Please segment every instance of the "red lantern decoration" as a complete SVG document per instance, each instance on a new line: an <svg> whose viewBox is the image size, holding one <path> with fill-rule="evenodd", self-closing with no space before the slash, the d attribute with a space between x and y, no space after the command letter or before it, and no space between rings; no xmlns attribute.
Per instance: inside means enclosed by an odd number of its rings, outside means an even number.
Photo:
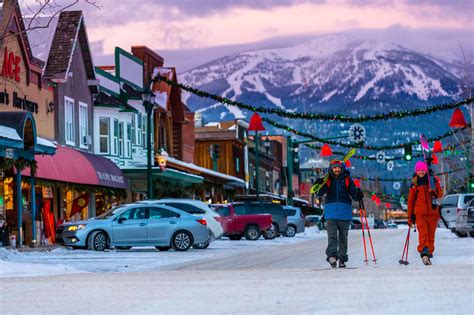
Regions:
<svg viewBox="0 0 474 315"><path fill-rule="evenodd" d="M439 161L436 155L433 155L432 158L433 158L432 165L436 165L439 164Z"/></svg>
<svg viewBox="0 0 474 315"><path fill-rule="evenodd" d="M391 204L388 202L386 202L385 205L386 208L391 208Z"/></svg>
<svg viewBox="0 0 474 315"><path fill-rule="evenodd" d="M252 116L250 120L248 131L264 131L265 129L262 123L262 120L259 114L255 112Z"/></svg>
<svg viewBox="0 0 474 315"><path fill-rule="evenodd" d="M458 108L454 110L449 126L453 128L462 128L466 126L467 124L462 111Z"/></svg>
<svg viewBox="0 0 474 315"><path fill-rule="evenodd" d="M443 152L443 149L442 144L440 140L438 140L434 142L433 151L434 153L438 153Z"/></svg>
<svg viewBox="0 0 474 315"><path fill-rule="evenodd" d="M360 188L361 187L361 183L360 183L359 179L354 179L354 183L356 187Z"/></svg>
<svg viewBox="0 0 474 315"><path fill-rule="evenodd" d="M345 161L345 164L347 168L350 168L351 167L351 163L350 160L346 160L348 161Z"/></svg>
<svg viewBox="0 0 474 315"><path fill-rule="evenodd" d="M332 151L329 145L328 144L324 144L321 150L321 156L325 157L326 156L330 156L332 155Z"/></svg>

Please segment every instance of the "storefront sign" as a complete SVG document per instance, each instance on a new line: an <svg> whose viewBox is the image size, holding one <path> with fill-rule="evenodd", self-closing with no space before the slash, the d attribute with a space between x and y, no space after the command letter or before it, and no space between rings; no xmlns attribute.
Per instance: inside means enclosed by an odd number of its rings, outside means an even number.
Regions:
<svg viewBox="0 0 474 315"><path fill-rule="evenodd" d="M8 159L13 159L14 157L14 150L11 148L6 148L5 151L5 158Z"/></svg>
<svg viewBox="0 0 474 315"><path fill-rule="evenodd" d="M38 103L28 100L25 95L23 98L19 97L17 92L13 92L13 107L24 110L29 111L32 113L37 114L38 112ZM2 92L0 92L0 104L10 105L10 97L9 93L5 90Z"/></svg>
<svg viewBox="0 0 474 315"><path fill-rule="evenodd" d="M1 76L6 78L15 79L15 81L20 82L20 72L21 68L20 65L21 61L21 57L17 55L10 51L9 53L8 48L5 48L3 65L2 67Z"/></svg>
<svg viewBox="0 0 474 315"><path fill-rule="evenodd" d="M123 176L119 176L97 171L98 172L96 172L99 179L102 180L109 181L117 183L124 183L124 179Z"/></svg>

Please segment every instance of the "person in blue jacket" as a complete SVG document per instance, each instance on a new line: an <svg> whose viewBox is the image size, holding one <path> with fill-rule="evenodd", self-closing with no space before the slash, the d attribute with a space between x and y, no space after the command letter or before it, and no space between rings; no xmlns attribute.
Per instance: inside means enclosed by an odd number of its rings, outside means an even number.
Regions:
<svg viewBox="0 0 474 315"><path fill-rule="evenodd" d="M345 264L348 260L347 251L348 233L352 219L352 208L351 204L353 200L357 201L362 200L363 194L361 190L355 186L354 182L350 177L349 171L345 170L345 164L339 160L331 160L329 168L329 178L326 184L321 188L317 194L320 197L326 194L324 210L324 218L326 221L326 225L328 237L328 245L326 251L327 260L334 269L337 265L337 261L339 261L339 268L346 268ZM322 183L323 179L318 179L317 183Z"/></svg>

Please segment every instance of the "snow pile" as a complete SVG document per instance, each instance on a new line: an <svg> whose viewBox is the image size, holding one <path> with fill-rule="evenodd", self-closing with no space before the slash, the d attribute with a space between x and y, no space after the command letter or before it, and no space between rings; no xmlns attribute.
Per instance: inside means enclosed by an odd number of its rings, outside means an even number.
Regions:
<svg viewBox="0 0 474 315"><path fill-rule="evenodd" d="M261 248L296 243L326 237L326 232L321 232L315 227L311 227L291 238L281 237L271 240L248 241L244 239L237 241L231 241L226 238L213 242L207 250L190 250L186 252L159 252L153 247L137 247L130 250L122 251L113 249L105 252L99 252L84 250L73 250L61 247L50 251L28 251L22 252L0 248L0 277L18 277L52 275L71 273L96 272L133 272L161 268L169 265L186 263L203 259L210 259L253 251Z"/></svg>

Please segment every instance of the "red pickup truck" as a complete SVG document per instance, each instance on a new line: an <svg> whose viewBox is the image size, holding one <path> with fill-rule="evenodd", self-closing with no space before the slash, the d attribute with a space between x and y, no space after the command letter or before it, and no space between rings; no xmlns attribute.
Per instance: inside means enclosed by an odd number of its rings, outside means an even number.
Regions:
<svg viewBox="0 0 474 315"><path fill-rule="evenodd" d="M272 228L272 219L271 214L255 214L235 213L234 208L231 204L225 204L223 205L214 205L212 206L221 217L215 218L220 221L224 231L224 236L228 237L232 240L240 240L244 235L247 240L258 240L262 232Z"/></svg>

